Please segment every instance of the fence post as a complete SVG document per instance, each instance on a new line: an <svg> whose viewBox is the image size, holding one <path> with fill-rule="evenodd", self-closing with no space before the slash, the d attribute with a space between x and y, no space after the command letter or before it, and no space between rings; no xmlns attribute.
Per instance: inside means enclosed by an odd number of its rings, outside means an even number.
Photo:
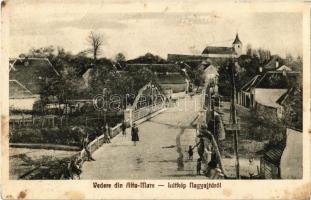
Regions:
<svg viewBox="0 0 311 200"><path fill-rule="evenodd" d="M22 114L22 123L24 127L25 125L25 118L23 112Z"/></svg>
<svg viewBox="0 0 311 200"><path fill-rule="evenodd" d="M61 116L60 119L60 127L62 127L62 126L63 122L62 124L63 120L63 116Z"/></svg>
<svg viewBox="0 0 311 200"><path fill-rule="evenodd" d="M54 128L55 123L54 119L55 121L55 117L53 116L52 123L52 127Z"/></svg>

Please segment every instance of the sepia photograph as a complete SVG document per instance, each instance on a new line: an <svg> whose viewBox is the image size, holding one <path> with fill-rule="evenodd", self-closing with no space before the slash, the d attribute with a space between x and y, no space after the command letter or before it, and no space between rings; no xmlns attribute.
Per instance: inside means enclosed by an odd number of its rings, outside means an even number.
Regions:
<svg viewBox="0 0 311 200"><path fill-rule="evenodd" d="M237 180L255 182L259 180L303 180L306 169L303 164L304 101L303 76L306 59L304 44L304 12L300 9L279 9L275 6L269 11L258 5L258 11L248 4L228 6L223 3L209 7L202 1L168 1L96 0L91 2L66 0L36 1L17 0L3 3L2 10L6 10L7 42L5 68L7 77L8 103L7 133L8 147L8 179L12 181L39 180L80 180L91 181L91 188L106 188L105 180L129 180L120 184L116 181L114 187L139 188L153 188L163 186L167 188L221 188L225 182L211 182L204 186L194 181ZM169 181L164 185L153 183L152 180Z"/></svg>

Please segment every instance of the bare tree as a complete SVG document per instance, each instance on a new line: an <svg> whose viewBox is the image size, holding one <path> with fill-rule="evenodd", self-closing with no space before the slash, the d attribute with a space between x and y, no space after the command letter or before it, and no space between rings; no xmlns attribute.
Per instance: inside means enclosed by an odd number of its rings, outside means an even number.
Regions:
<svg viewBox="0 0 311 200"><path fill-rule="evenodd" d="M88 36L87 39L87 41L90 47L87 51L88 52L93 54L93 58L95 62L97 60L97 56L101 53L101 48L104 42L103 35L102 35L98 33L91 32Z"/></svg>

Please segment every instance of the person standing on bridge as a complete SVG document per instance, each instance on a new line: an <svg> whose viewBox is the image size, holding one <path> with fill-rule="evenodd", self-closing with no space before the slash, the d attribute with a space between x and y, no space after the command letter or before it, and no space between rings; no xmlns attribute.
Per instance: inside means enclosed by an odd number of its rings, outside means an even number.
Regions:
<svg viewBox="0 0 311 200"><path fill-rule="evenodd" d="M111 143L110 138L110 129L108 125L108 124L107 122L104 128L104 143Z"/></svg>
<svg viewBox="0 0 311 200"><path fill-rule="evenodd" d="M125 120L124 119L121 125L122 133L122 134L125 138L126 136L126 131L127 125Z"/></svg>
<svg viewBox="0 0 311 200"><path fill-rule="evenodd" d="M139 132L138 128L134 122L131 132L131 134L134 147L135 145L136 147L136 142L139 141L139 137L138 132Z"/></svg>
<svg viewBox="0 0 311 200"><path fill-rule="evenodd" d="M89 136L87 133L82 142L83 149L85 150L87 158L87 161L95 161L95 160L91 155L90 151L89 150L88 143L89 145Z"/></svg>

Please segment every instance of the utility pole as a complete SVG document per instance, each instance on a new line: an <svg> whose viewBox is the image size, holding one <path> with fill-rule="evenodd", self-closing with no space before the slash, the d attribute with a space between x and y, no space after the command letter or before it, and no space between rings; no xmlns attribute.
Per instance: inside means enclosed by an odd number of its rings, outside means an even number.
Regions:
<svg viewBox="0 0 311 200"><path fill-rule="evenodd" d="M236 157L236 178L239 179L240 179L239 161L238 148L238 134L239 128L236 113L236 102L235 104L236 98L236 92L235 77L235 63L231 63L231 79L232 85L231 104L231 108L232 124L234 135L234 150Z"/></svg>

